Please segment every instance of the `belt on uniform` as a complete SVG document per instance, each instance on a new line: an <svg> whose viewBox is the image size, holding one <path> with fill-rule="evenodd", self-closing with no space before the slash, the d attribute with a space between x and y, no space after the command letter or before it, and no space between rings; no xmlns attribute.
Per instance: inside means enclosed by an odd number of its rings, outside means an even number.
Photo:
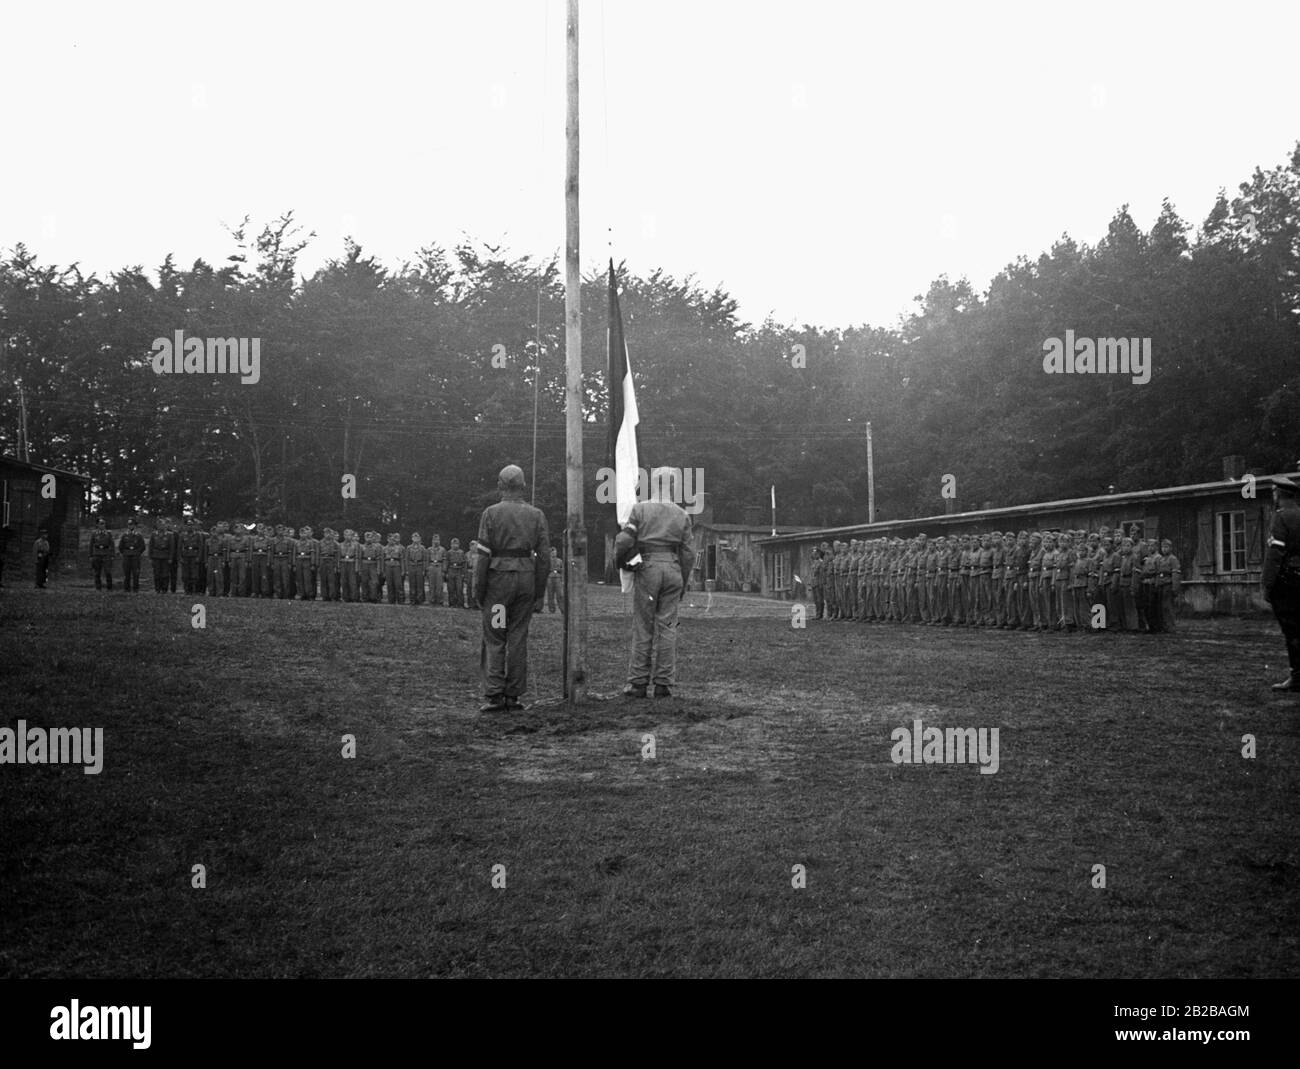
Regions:
<svg viewBox="0 0 1300 1069"><path fill-rule="evenodd" d="M492 550L490 556L500 558L527 558L532 556L532 550L528 549L505 549L501 550Z"/></svg>

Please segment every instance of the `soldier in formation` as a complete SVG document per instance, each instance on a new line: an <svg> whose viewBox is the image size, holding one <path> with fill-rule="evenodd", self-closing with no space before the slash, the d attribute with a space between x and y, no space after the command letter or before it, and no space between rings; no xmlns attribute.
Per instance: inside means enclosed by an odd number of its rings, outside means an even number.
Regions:
<svg viewBox="0 0 1300 1069"><path fill-rule="evenodd" d="M824 543L813 553L811 583L817 619L919 623L925 626L961 626L1013 630L1084 632L1100 630L1174 632L1182 569L1170 540L1135 541L1121 530L1047 532L1004 532L864 540Z"/></svg>

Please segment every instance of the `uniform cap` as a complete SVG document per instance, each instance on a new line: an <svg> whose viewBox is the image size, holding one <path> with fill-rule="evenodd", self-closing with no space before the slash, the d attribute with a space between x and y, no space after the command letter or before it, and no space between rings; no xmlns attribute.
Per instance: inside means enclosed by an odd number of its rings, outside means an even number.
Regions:
<svg viewBox="0 0 1300 1069"><path fill-rule="evenodd" d="M511 464L506 466L498 473L498 487L502 490L521 490L525 488L526 482L523 470L519 466Z"/></svg>

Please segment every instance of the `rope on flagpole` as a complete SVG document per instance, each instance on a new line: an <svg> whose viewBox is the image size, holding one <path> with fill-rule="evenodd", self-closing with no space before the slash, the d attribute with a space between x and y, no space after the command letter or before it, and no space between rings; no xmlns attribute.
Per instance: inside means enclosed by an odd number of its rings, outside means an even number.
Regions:
<svg viewBox="0 0 1300 1069"><path fill-rule="evenodd" d="M530 477L531 494L530 503L536 505L536 473L538 434L539 394L542 354L540 338L540 325L542 298L542 269L540 261L537 270L537 309L535 323L535 361L532 442L532 459ZM541 74L541 91L538 96L541 106L539 116L539 147L537 157L537 168L540 180L545 163L546 127L547 129L545 105L547 78L549 63L550 5L548 1L544 5L544 40L543 63ZM539 189L545 184L539 180Z"/></svg>

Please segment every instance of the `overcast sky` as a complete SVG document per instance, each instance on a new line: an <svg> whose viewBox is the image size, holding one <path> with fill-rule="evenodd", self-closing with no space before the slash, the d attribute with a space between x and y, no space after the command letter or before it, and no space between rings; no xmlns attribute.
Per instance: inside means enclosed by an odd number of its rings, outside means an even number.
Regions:
<svg viewBox="0 0 1300 1069"><path fill-rule="evenodd" d="M582 1L583 267L603 264L611 228L614 255L640 274L657 267L729 290L747 321L892 325L937 275L966 276L980 289L1021 252L1036 256L1064 232L1093 244L1123 202L1145 230L1167 195L1184 218L1199 225L1222 186L1231 194L1255 167L1281 164L1300 135L1300 3L919 3ZM554 255L563 242L564 6L562 0L480 3L124 3L10 5L5 12L0 61L7 77L6 161L0 172L0 248L24 242L44 260L102 273L136 263L152 271L170 250L181 264L222 261L233 246L223 226L249 215L260 224L289 209L317 236L300 261L306 274L340 252L345 233L392 267L431 242L449 246L466 237L506 245L514 254Z"/></svg>

